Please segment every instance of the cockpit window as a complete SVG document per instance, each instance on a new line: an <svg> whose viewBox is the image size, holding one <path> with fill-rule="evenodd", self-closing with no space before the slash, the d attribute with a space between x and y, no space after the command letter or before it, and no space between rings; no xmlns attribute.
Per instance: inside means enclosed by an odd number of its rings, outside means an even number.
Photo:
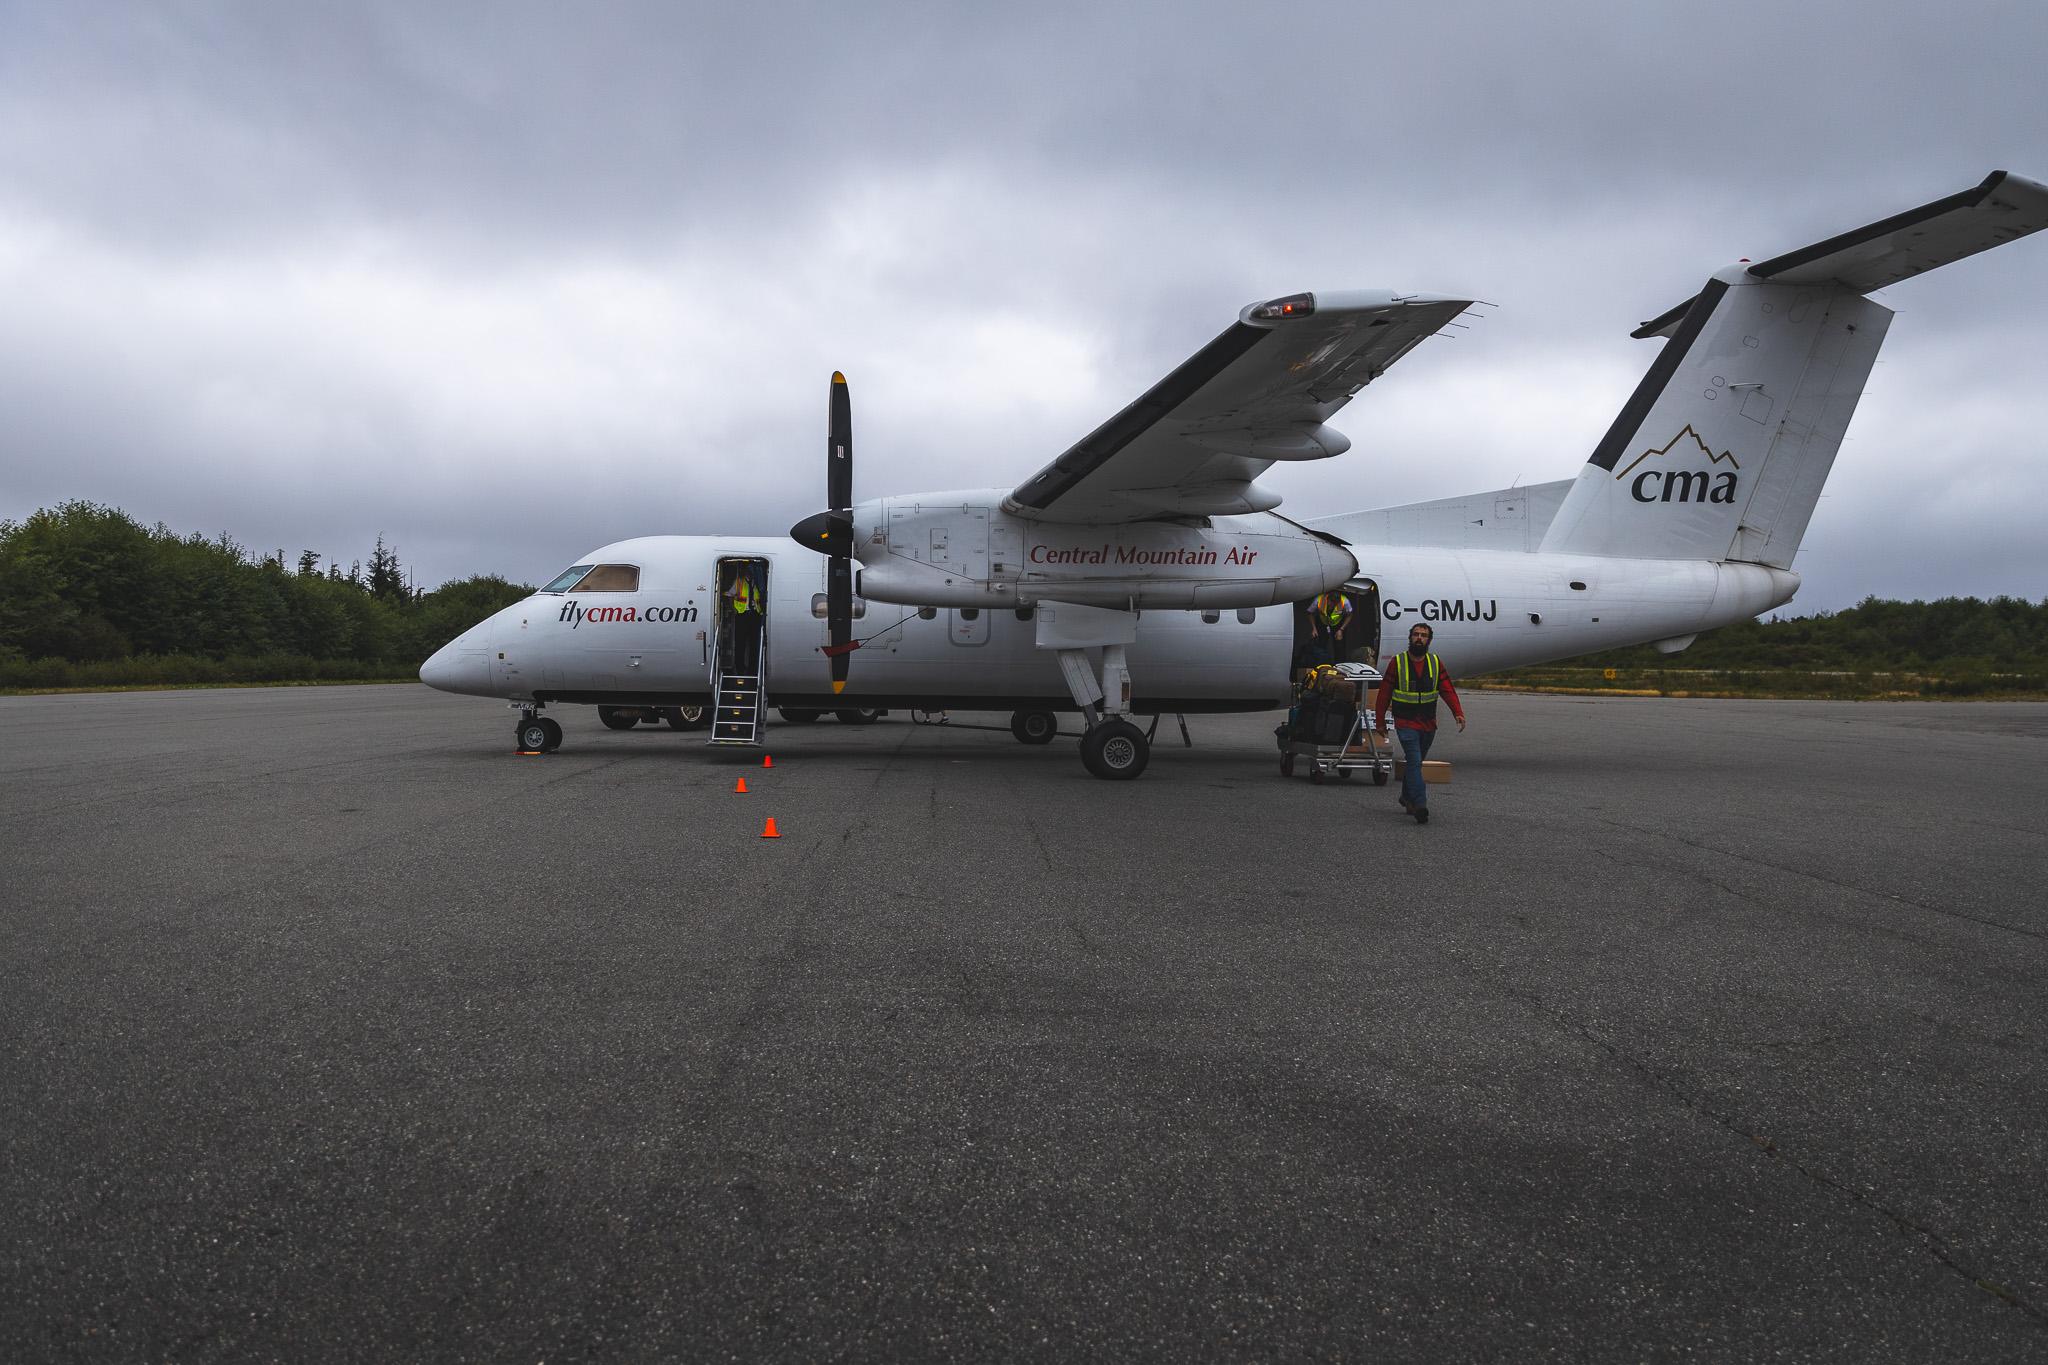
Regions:
<svg viewBox="0 0 2048 1365"><path fill-rule="evenodd" d="M568 592L633 592L639 590L640 570L638 566L622 564L599 564L589 568L588 572L570 588Z"/></svg>
<svg viewBox="0 0 2048 1365"><path fill-rule="evenodd" d="M572 566L542 588L541 592L556 593L565 592L591 570L593 565L582 565Z"/></svg>

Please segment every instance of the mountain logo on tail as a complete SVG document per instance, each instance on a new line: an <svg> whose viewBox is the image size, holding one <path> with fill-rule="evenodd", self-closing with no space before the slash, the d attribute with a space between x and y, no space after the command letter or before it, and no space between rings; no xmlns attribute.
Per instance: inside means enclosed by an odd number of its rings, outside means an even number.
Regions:
<svg viewBox="0 0 2048 1365"><path fill-rule="evenodd" d="M1670 454L1688 438L1708 460L1710 465L1725 463L1729 468L1718 473L1712 470L1669 470L1649 469L1637 474L1630 485L1631 496L1638 502L1707 502L1731 504L1735 501L1739 464L1728 449L1715 454L1688 422L1665 446L1647 449L1614 476L1618 480L1623 479L1652 456ZM1690 453L1680 449L1679 459Z"/></svg>

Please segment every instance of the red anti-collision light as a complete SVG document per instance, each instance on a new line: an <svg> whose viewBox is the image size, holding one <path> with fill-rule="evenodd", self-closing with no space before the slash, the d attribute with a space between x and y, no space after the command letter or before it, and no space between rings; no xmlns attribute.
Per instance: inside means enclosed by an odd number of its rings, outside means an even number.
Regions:
<svg viewBox="0 0 2048 1365"><path fill-rule="evenodd" d="M1250 310L1249 317L1258 320L1277 320L1312 315L1315 310L1314 296L1308 292L1273 300L1257 305Z"/></svg>

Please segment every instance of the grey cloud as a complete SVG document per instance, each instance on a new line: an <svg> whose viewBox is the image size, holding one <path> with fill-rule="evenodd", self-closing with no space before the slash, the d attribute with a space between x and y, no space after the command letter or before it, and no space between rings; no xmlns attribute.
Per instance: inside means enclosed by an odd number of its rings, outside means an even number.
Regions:
<svg viewBox="0 0 2048 1365"><path fill-rule="evenodd" d="M777 530L812 507L826 374L854 375L865 492L1021 478L1209 337L1247 300L1302 288L1379 284L1467 293L1502 305L1456 342L1431 342L1344 413L1356 455L1282 476L1300 515L1571 474L1655 350L1625 334L1733 256L1773 253L1967 185L1995 166L2048 176L2048 104L2034 71L2048 16L2028 7L1848 6L1159 6L987 7L91 4L5 7L0 69L1 516L70 495L99 498L184 527L356 556L381 528L433 577L487 567L534 578L597 542L644 531ZM1843 604L1864 592L2048 591L2035 525L1952 494L1995 467L2008 507L2048 493L2029 355L2041 349L2048 243L2030 241L1892 290L1900 320L1814 527L1800 606Z"/></svg>

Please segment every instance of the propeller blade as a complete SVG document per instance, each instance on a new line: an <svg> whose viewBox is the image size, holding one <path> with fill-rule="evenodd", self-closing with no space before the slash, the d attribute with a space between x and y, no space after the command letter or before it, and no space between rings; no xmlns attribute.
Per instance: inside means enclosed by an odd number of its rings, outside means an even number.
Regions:
<svg viewBox="0 0 2048 1365"><path fill-rule="evenodd" d="M846 684L851 653L853 580L851 556L853 529L850 515L852 504L852 440L849 390L844 375L835 371L831 381L829 409L827 502L831 521L823 536L828 554L827 599L831 677L834 694L841 692Z"/></svg>
<svg viewBox="0 0 2048 1365"><path fill-rule="evenodd" d="M828 472L827 507L836 512L850 512L852 505L852 439L849 391L843 373L834 372L831 383L828 446Z"/></svg>

